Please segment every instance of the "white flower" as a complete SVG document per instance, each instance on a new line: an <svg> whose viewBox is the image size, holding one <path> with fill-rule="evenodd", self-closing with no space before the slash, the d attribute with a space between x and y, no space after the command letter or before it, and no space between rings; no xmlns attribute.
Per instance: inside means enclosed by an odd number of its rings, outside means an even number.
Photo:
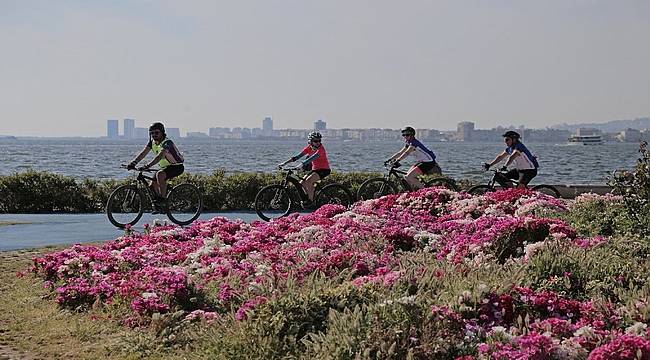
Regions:
<svg viewBox="0 0 650 360"><path fill-rule="evenodd" d="M152 298L156 298L159 296L154 292L143 292L142 294L142 298L147 299Z"/></svg>
<svg viewBox="0 0 650 360"><path fill-rule="evenodd" d="M625 329L625 333L628 334L636 335L640 336L644 336L646 328L647 328L647 324L639 322L635 322L634 324Z"/></svg>

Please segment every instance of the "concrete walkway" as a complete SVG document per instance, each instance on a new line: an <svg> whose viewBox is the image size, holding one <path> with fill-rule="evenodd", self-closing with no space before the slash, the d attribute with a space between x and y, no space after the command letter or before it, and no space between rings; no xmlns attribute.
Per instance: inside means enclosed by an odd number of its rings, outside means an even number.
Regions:
<svg viewBox="0 0 650 360"><path fill-rule="evenodd" d="M0 214L0 251L4 251L46 246L93 242L108 240L121 236L124 232L111 225L104 213L98 214ZM217 216L223 216L230 219L239 219L249 222L259 219L255 213L241 212L229 213L210 213L202 214L199 219L210 219ZM167 220L166 215L158 215L144 214L136 226L135 230L142 230L143 224L152 223L154 219Z"/></svg>

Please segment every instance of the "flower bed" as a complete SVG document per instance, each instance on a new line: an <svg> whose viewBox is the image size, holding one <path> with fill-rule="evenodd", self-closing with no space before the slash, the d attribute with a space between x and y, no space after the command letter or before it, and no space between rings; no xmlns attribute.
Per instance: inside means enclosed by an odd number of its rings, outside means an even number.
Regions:
<svg viewBox="0 0 650 360"><path fill-rule="evenodd" d="M246 321L260 306L281 296L313 274L342 279L358 288L379 286L390 287L404 276L403 254L415 252L432 254L440 261L458 267L474 267L490 262L505 264L515 258L522 262L550 243L585 248L604 243L604 238L581 238L565 221L539 216L551 212L560 213L568 211L564 201L529 191L513 189L474 197L440 188L435 188L356 203L350 210L331 204L307 215L294 214L270 223L232 221L222 218L196 222L190 227L155 226L144 233L131 233L98 246L76 246L34 260L33 270L57 294L56 300L60 306L80 310L101 304L129 308L121 319L126 325L147 327L158 314L182 311L187 320L204 319L210 322L232 313L238 321ZM650 356L645 332L631 335L623 332L621 318L610 303L597 307L591 302L575 300L553 292L516 287L503 293L485 292L478 303L456 304L454 309L435 306L431 314L446 319L447 332L464 341L449 353L488 358L544 358L569 354L581 357L587 353L604 354L614 348ZM524 332L520 323L526 318L527 323Z"/></svg>

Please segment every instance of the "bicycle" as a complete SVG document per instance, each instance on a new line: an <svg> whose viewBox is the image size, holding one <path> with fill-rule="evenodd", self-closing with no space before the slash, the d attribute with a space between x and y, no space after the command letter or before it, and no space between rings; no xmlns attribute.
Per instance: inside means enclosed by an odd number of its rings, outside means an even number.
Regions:
<svg viewBox="0 0 650 360"><path fill-rule="evenodd" d="M316 184L316 192L313 203L309 201L308 196L300 183L301 179L295 173L299 168L288 168L278 167L279 171L284 171L284 178L280 184L274 184L263 187L256 195L254 206L257 214L262 220L269 221L286 216L291 212L294 202L303 209L317 208L326 204L338 204L347 207L351 205L354 201L353 195L347 188L340 184L336 183L331 183L320 188L321 183L320 179ZM295 191L290 191L290 185L294 185Z"/></svg>
<svg viewBox="0 0 650 360"><path fill-rule="evenodd" d="M472 187L467 190L467 193L474 195L482 195L488 192L493 192L497 190L495 184L498 178L507 181L505 182L511 186L507 186L507 188L516 187L521 183L515 179L509 179L505 177L506 172L498 169L493 169L491 170L494 174L489 182L486 184L477 185ZM560 192L554 186L545 184L541 184L532 187L531 190L543 193L557 198L561 198Z"/></svg>
<svg viewBox="0 0 650 360"><path fill-rule="evenodd" d="M203 208L203 199L201 191L194 185L187 183L178 184L169 190L166 201L162 202L156 201L157 196L146 180L155 181L154 177L145 175L144 172L154 173L158 170L144 169L132 169L138 171L138 175L131 184L122 185L116 188L109 196L105 210L111 224L121 229L129 225L135 225L140 219L144 212L146 199L149 199L150 209L158 209L166 214L173 223L183 226L191 223L199 217ZM128 168L123 163L122 168Z"/></svg>
<svg viewBox="0 0 650 360"><path fill-rule="evenodd" d="M404 191L411 191L413 190L408 182L404 178L407 172L400 170L396 170L402 165L398 162L393 163L385 163L384 166L388 169L388 173L382 177L372 178L367 180L362 183L357 192L357 200L363 200L374 199L385 195L398 193L398 189L394 182L399 183ZM449 178L439 177L424 181L424 187L439 186L443 186L448 189L455 191L460 190L455 181Z"/></svg>

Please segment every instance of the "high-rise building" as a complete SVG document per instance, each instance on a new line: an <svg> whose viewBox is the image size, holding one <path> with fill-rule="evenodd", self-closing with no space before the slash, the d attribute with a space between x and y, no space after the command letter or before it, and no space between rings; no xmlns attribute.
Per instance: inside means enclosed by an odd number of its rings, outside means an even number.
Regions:
<svg viewBox="0 0 650 360"><path fill-rule="evenodd" d="M180 138L180 129L178 128L166 128L166 133L167 137L176 138Z"/></svg>
<svg viewBox="0 0 650 360"><path fill-rule="evenodd" d="M315 121L314 124L314 129L318 131L322 131L327 129L326 122L322 120L318 119L320 120Z"/></svg>
<svg viewBox="0 0 650 360"><path fill-rule="evenodd" d="M273 132L273 121L271 117L265 117L262 122L262 135L265 136L272 136Z"/></svg>
<svg viewBox="0 0 650 360"><path fill-rule="evenodd" d="M472 140L472 134L474 131L474 125L476 125L472 122L460 122L457 126L457 137L459 141L468 141Z"/></svg>
<svg viewBox="0 0 650 360"><path fill-rule="evenodd" d="M135 120L133 119L124 119L123 122L123 126L124 138L129 139L133 139L135 136Z"/></svg>
<svg viewBox="0 0 650 360"><path fill-rule="evenodd" d="M118 120L107 120L107 137L110 138L118 138L119 136L119 124Z"/></svg>

